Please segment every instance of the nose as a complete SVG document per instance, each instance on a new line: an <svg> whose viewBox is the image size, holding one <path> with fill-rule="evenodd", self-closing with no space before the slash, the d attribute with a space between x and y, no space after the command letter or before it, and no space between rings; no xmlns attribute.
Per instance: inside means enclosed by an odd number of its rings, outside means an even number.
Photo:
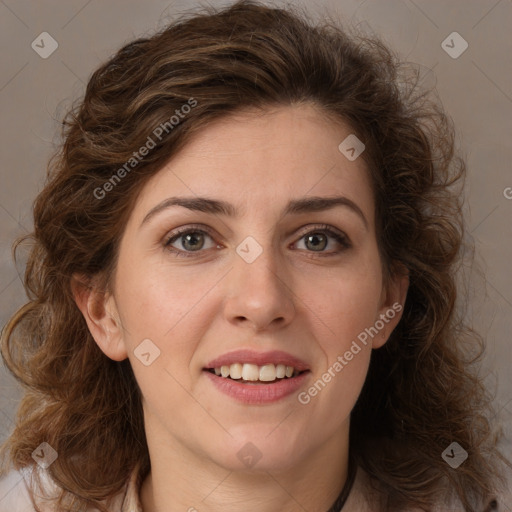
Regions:
<svg viewBox="0 0 512 512"><path fill-rule="evenodd" d="M283 265L279 263L278 258L273 249L267 245L256 259L250 263L236 253L233 267L227 276L227 283L226 298L224 302L224 315L229 322L239 326L244 323L253 328L255 332L284 327L291 322L295 314L294 296L291 281Z"/></svg>

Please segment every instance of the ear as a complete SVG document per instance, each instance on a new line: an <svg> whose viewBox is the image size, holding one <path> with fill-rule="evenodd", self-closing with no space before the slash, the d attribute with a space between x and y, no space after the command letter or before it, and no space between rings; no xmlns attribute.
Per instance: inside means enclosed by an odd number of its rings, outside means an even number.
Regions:
<svg viewBox="0 0 512 512"><path fill-rule="evenodd" d="M402 316L405 302L409 285L409 271L402 265L395 273L389 276L383 286L381 298L381 304L376 322L376 327L379 327L379 335L374 337L372 343L372 348L376 349L382 347L388 340L392 332L398 324Z"/></svg>
<svg viewBox="0 0 512 512"><path fill-rule="evenodd" d="M74 299L78 307L84 316L90 332L101 351L111 359L117 361L122 361L128 357L123 338L123 331L119 318L116 304L113 296L103 291L87 277L75 274L72 278L71 283L71 287Z"/></svg>

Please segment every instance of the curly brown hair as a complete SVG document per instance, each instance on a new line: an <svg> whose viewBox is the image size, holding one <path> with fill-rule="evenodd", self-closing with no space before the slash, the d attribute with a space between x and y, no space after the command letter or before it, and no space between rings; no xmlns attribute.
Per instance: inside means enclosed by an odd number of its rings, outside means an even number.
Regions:
<svg viewBox="0 0 512 512"><path fill-rule="evenodd" d="M91 505L107 512L101 501L117 494L138 462L147 474L150 464L144 428L140 391L128 360L113 362L98 348L72 295L73 275L87 276L94 285L108 289L124 227L142 186L198 131L212 121L242 109L312 103L333 120L344 120L367 147L363 154L375 191L377 237L384 268L388 275L408 269L410 284L402 319L386 344L372 353L367 379L351 416L350 451L387 500L387 511L406 510L413 506L427 510L449 488L471 512L496 492L500 474L496 435L490 422L493 412L489 396L476 372L483 349L482 339L465 325L456 303L456 276L464 254L461 188L465 171L464 161L455 152L453 124L440 105L421 86L417 69L404 63L378 39L366 37L327 19L314 26L297 10L272 8L244 0L222 10L207 9L180 18L155 35L130 42L91 75L84 98L64 117L63 143L49 163L47 183L34 202L34 232L16 241L15 249L26 240L33 240L23 282L30 301L14 315L2 332L2 356L7 367L25 389L13 431L1 449L4 473L9 463L17 469L34 464L30 454L41 442L48 442L60 455L47 471L60 488L59 505L62 510L81 512ZM113 177L148 139L148 135L187 102L194 105L173 129L164 130L151 151L118 180ZM440 454L455 439L470 455L456 471L450 467Z"/></svg>

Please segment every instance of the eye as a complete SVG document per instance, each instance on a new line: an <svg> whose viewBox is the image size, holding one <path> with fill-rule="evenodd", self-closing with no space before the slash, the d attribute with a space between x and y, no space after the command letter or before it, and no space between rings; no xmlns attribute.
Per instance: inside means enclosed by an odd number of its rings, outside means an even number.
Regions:
<svg viewBox="0 0 512 512"><path fill-rule="evenodd" d="M213 239L209 232L203 229L194 228L190 226L174 231L166 241L164 245L169 251L180 257L189 257L194 255L189 253L199 252L203 249L205 244L204 241L205 236L213 240ZM181 245L181 249L172 246L176 241Z"/></svg>
<svg viewBox="0 0 512 512"><path fill-rule="evenodd" d="M321 225L311 230L311 227L300 239L300 241L304 240L305 242L306 249L312 249L307 252L314 252L319 253L323 256L332 256L337 254L343 250L351 247L351 243L346 235L333 229L326 225ZM324 254L326 248L329 244L329 238L334 239L342 249L332 252L327 252Z"/></svg>
<svg viewBox="0 0 512 512"><path fill-rule="evenodd" d="M309 252L318 253L323 256L333 256L351 247L351 243L346 235L326 225L319 225L304 232L299 241L305 240L306 250ZM213 242L213 236L207 229L189 226L172 231L164 244L165 248L179 257L193 257L195 253L200 253L204 249L213 248L215 243L205 248L205 237L210 238ZM334 240L342 249L329 252L324 251L329 244L329 239ZM177 241L182 248L173 246ZM216 248L222 248L218 244Z"/></svg>

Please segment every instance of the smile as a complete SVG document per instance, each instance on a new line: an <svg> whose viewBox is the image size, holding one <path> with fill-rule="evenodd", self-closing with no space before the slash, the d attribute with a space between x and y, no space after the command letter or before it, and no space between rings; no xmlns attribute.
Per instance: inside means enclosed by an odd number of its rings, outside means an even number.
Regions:
<svg viewBox="0 0 512 512"><path fill-rule="evenodd" d="M298 376L301 372L296 369L292 366L288 366L283 364L267 364L260 366L249 363L235 363L230 365L224 365L207 370L218 376L235 380L240 380L244 382L272 382L286 378L290 378Z"/></svg>

